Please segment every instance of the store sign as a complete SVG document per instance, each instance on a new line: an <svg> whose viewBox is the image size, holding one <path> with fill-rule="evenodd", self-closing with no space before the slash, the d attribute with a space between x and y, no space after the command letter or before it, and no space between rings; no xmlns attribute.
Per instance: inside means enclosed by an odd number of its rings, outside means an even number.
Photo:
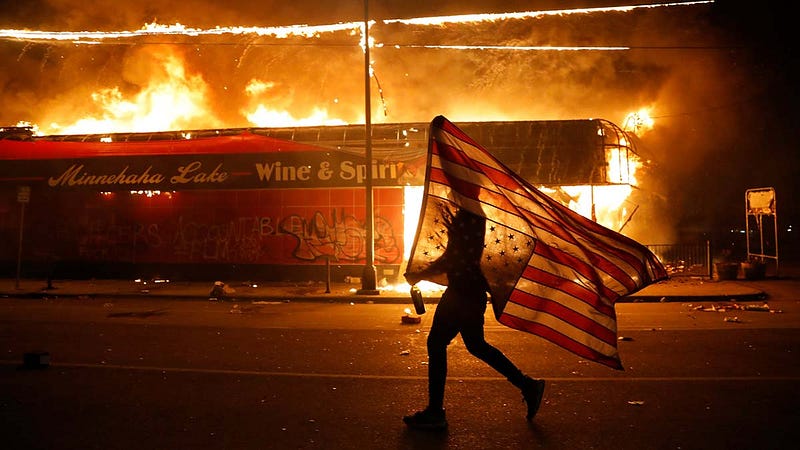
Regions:
<svg viewBox="0 0 800 450"><path fill-rule="evenodd" d="M172 191L192 189L318 188L363 186L371 174L373 186L395 186L409 184L408 162L393 161L365 163L364 158L342 153L324 152L288 152L264 154L253 153L243 154L162 155L150 157L140 156L24 161L14 160L5 162L0 170L0 179L13 180L21 176L30 181L40 180L46 187L53 189L73 189L88 188L101 191L128 190L153 190ZM424 158L418 158L417 165L424 164ZM424 168L415 172L424 174Z"/></svg>

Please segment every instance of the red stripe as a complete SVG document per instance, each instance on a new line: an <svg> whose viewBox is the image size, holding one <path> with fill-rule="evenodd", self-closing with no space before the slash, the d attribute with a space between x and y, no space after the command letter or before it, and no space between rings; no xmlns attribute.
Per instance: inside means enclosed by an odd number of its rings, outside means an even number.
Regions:
<svg viewBox="0 0 800 450"><path fill-rule="evenodd" d="M522 275L524 278L551 288L559 290L584 302L589 306L608 316L614 316L614 311L611 302L602 302L603 293L593 290L589 287L573 281L565 276L555 275L527 265Z"/></svg>
<svg viewBox="0 0 800 450"><path fill-rule="evenodd" d="M457 192L462 195L467 195L471 199L483 202L517 216L519 215L516 205L511 202L507 197L495 191L478 184L472 183L460 178L448 176L448 173L438 168L431 167L430 172L430 181L453 188Z"/></svg>
<svg viewBox="0 0 800 450"><path fill-rule="evenodd" d="M560 319L585 333L593 336L611 345L616 345L616 330L611 330L599 323L572 309L557 301L553 300L524 291L520 289L515 289L510 296L509 300L517 304L532 310L544 312ZM615 317L612 310L612 316L606 316L614 321Z"/></svg>
<svg viewBox="0 0 800 450"><path fill-rule="evenodd" d="M466 155L464 151L458 148L442 143L438 143L432 147L432 152L438 155L443 159L466 167L476 172L481 172L481 164Z"/></svg>
<svg viewBox="0 0 800 450"><path fill-rule="evenodd" d="M542 337L576 354L585 358L608 366L615 369L621 369L623 368L619 360L610 357L572 339L567 336L541 324L527 321L521 318L504 313L498 319L499 322L512 328L525 331Z"/></svg>
<svg viewBox="0 0 800 450"><path fill-rule="evenodd" d="M535 253L540 256L575 269L575 271L591 280L595 280L598 284L599 294L603 297L609 299L613 302L618 296L618 294L603 284L601 280L596 280L596 273L592 266L577 258L565 252L550 246L539 243L535 249ZM592 305L600 309L600 305Z"/></svg>

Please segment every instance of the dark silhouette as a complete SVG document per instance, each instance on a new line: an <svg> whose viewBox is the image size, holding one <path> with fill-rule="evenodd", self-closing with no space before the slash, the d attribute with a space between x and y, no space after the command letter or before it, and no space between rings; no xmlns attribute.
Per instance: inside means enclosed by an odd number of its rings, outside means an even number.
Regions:
<svg viewBox="0 0 800 450"><path fill-rule="evenodd" d="M544 380L536 380L526 375L498 349L486 342L484 335L484 316L487 308L489 286L479 266L483 249L486 219L461 209L455 215L445 212L444 217L448 235L448 244L443 255L421 273L405 273L407 281L413 285L430 275L445 273L449 283L435 311L433 321L427 341L428 363L428 404L425 409L404 417L404 421L409 427L427 429L445 429L447 424L443 402L447 372L447 346L460 333L467 350L503 375L515 386L520 389L527 406L527 419L531 421L540 406L545 384Z"/></svg>

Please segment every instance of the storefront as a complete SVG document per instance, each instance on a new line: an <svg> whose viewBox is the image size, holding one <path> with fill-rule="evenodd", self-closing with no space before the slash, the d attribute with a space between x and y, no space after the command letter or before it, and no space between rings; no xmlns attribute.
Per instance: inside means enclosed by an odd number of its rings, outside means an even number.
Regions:
<svg viewBox="0 0 800 450"><path fill-rule="evenodd" d="M0 271L8 277L15 273L19 248L23 277L87 278L166 277L171 279L280 280L323 280L329 268L334 279L361 275L366 261L366 176L371 173L374 222L374 261L380 278L397 278L416 228L427 159L427 123L373 124L371 139L373 162L365 164L365 126L345 126L208 130L100 135L33 136L24 129L0 128ZM626 134L608 120L586 120L457 123L462 129L513 170L537 186L546 186L566 204L583 198L594 215L604 189L628 187L635 154ZM19 190L27 191L27 202L20 202ZM631 218L617 215L613 220L622 222Z"/></svg>

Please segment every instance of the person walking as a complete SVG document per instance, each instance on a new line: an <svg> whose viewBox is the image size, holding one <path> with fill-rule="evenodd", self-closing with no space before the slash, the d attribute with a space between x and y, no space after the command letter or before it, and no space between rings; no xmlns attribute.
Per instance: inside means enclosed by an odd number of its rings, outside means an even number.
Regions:
<svg viewBox="0 0 800 450"><path fill-rule="evenodd" d="M488 301L489 285L481 271L480 262L483 251L486 219L460 208L455 214L449 213L444 214L448 237L447 247L441 257L419 273L404 273L407 280L412 286L429 276L443 273L447 275L448 284L436 308L427 341L428 365L428 404L426 408L403 417L405 424L412 428L434 430L446 429L447 425L444 403L445 388L447 373L447 348L454 338L460 333L467 350L507 378L510 383L520 389L527 408L526 420L532 420L540 406L546 382L541 379L534 379L526 375L498 349L487 342L484 335L484 318Z"/></svg>

